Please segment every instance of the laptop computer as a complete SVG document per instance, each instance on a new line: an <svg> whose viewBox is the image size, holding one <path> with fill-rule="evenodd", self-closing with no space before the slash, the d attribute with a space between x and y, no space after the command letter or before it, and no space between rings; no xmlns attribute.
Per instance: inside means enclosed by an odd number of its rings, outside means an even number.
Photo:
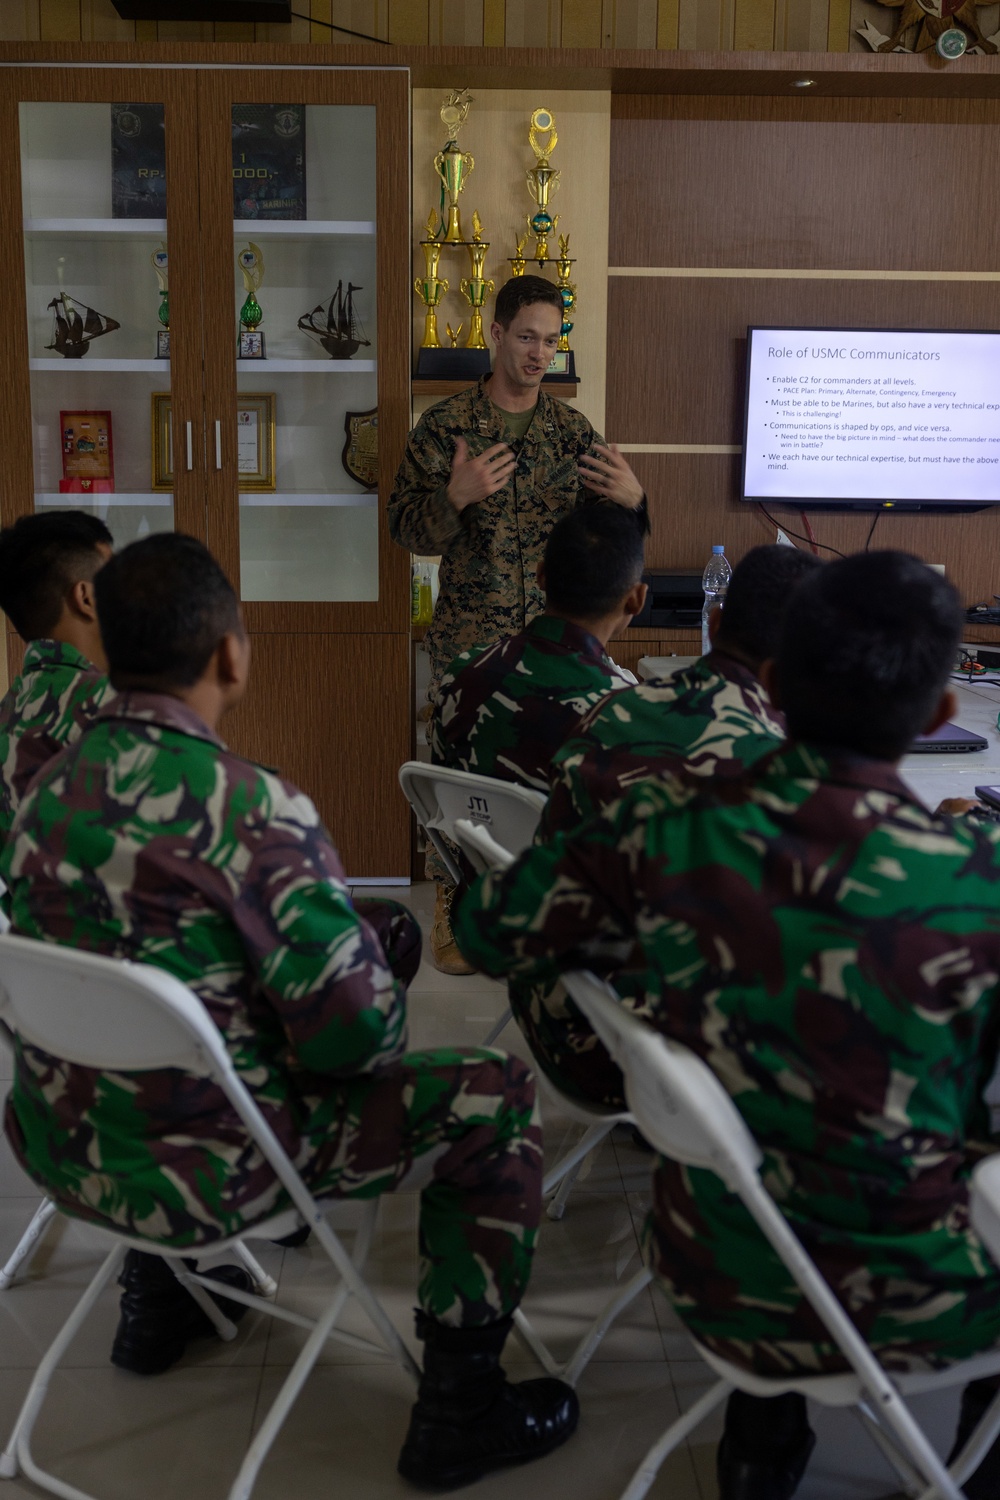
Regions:
<svg viewBox="0 0 1000 1500"><path fill-rule="evenodd" d="M982 750L988 748L988 740L980 734L965 729L951 722L946 722L931 734L918 736L911 745L909 753L913 754L926 753L958 753Z"/></svg>

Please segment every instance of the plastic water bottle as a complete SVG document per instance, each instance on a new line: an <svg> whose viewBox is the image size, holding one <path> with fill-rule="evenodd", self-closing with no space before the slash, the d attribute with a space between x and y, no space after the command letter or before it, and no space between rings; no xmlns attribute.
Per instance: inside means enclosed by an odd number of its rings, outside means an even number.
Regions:
<svg viewBox="0 0 1000 1500"><path fill-rule="evenodd" d="M732 574L732 569L724 554L724 545L713 545L711 558L705 568L702 579L704 598L702 614L702 655L707 654L712 647L709 638L708 623L709 615L716 606L723 604Z"/></svg>

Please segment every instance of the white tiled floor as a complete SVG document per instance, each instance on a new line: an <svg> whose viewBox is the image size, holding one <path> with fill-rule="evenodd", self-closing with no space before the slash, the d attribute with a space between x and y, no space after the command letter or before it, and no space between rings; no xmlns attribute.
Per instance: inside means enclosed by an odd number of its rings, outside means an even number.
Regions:
<svg viewBox="0 0 1000 1500"><path fill-rule="evenodd" d="M40 1459L69 1481L107 1500L211 1500L225 1495L247 1440L300 1346L301 1335L287 1325L250 1315L233 1345L206 1341L193 1345L183 1362L163 1377L145 1380L113 1370L107 1359L116 1318L117 1291L105 1294L57 1376L35 1443ZM606 1339L580 1382L582 1425L572 1442L545 1461L487 1479L466 1493L488 1500L517 1495L519 1500L615 1500L648 1445L710 1382L666 1300L651 1291L636 1301ZM256 1500L400 1500L415 1493L396 1476L395 1464L413 1394L396 1368L331 1343L275 1445L255 1492ZM558 1225L545 1220L525 1310L554 1350L567 1353L615 1283L628 1279L639 1266L638 1236L648 1201L648 1163L623 1132L601 1148ZM85 1228L59 1220L53 1225L26 1278L0 1296L0 1433L5 1437L35 1364L98 1260ZM447 978L425 962L410 992L411 1045L477 1044L505 1005L505 990L485 977ZM879 1455L850 1415L813 1412L819 1442L800 1500L873 1500L897 1488ZM391 1314L409 1338L416 1276L416 1199L386 1199L368 1274ZM668 1462L651 1492L652 1500L716 1500L714 1456L718 1419ZM308 1312L328 1274L309 1248L296 1251L269 1249L260 1256L293 1303ZM0 1259L5 1257L38 1200L4 1144L0 1146ZM914 1408L943 1448L954 1430L956 1397ZM406 890L358 890L359 897L381 894L404 900L428 928L432 899L427 885ZM546 1108L546 1153L551 1160L577 1128ZM512 1340L506 1362L522 1378L538 1372ZM16 1500L39 1493L24 1479L3 1484L0 1500ZM512 1024L501 1043L524 1055L522 1036ZM0 1095L10 1074L10 1057L0 1050ZM367 1334L361 1318L352 1315L344 1326ZM352 1210L347 1206L335 1222L350 1225Z"/></svg>

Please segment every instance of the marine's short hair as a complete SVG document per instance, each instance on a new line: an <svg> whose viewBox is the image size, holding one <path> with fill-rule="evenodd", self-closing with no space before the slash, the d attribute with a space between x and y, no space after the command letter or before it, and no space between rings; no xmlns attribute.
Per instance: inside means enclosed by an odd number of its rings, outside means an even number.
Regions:
<svg viewBox="0 0 1000 1500"><path fill-rule="evenodd" d="M644 515L612 502L599 501L581 503L556 523L546 545L543 562L547 603L552 609L571 618L596 620L610 613L643 576Z"/></svg>
<svg viewBox="0 0 1000 1500"><path fill-rule="evenodd" d="M810 552L781 545L762 545L749 550L735 568L726 594L716 645L723 649L728 645L739 650L755 666L776 654L785 609L794 590L801 580L822 565Z"/></svg>
<svg viewBox="0 0 1000 1500"><path fill-rule="evenodd" d="M113 687L147 686L152 689L190 687L200 680L217 645L228 632L242 633L238 602L231 585L213 555L195 538L179 533L156 533L126 547L104 567L94 580L98 618Z"/></svg>
<svg viewBox="0 0 1000 1500"><path fill-rule="evenodd" d="M557 309L562 317L563 309L563 300L558 288L552 283L539 276L527 274L509 279L497 293L495 307L495 319L506 329L521 308L539 303L546 303Z"/></svg>
<svg viewBox="0 0 1000 1500"><path fill-rule="evenodd" d="M886 760L897 760L928 724L954 665L963 626L963 609L955 587L918 559L896 550L857 554L825 565L801 582L786 610L776 661L777 683L790 736Z"/></svg>
<svg viewBox="0 0 1000 1500"><path fill-rule="evenodd" d="M98 548L114 544L108 527L96 517L77 509L47 510L21 518L0 531L0 606L25 642L45 638L58 624L67 593L77 582L93 579L105 560Z"/></svg>

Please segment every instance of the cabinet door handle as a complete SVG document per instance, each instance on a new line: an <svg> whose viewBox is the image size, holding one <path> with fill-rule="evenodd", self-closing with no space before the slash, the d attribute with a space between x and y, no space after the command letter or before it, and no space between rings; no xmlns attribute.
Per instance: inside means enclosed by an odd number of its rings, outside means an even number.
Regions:
<svg viewBox="0 0 1000 1500"><path fill-rule="evenodd" d="M185 423L186 431L186 445L187 467L189 471L193 470L193 425L190 420Z"/></svg>
<svg viewBox="0 0 1000 1500"><path fill-rule="evenodd" d="M223 466L222 461L222 451L221 420L215 420L215 438L216 464L217 470L221 470Z"/></svg>

